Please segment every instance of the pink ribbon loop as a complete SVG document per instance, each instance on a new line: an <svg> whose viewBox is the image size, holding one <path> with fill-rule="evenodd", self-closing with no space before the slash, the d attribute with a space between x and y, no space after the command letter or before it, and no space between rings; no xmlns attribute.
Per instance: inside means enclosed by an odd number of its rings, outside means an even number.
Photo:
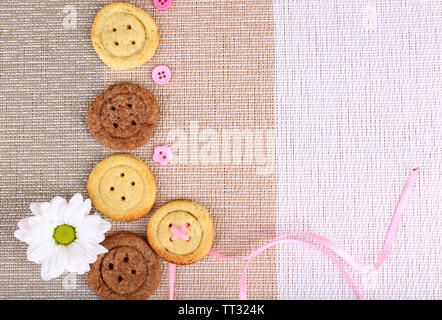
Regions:
<svg viewBox="0 0 442 320"><path fill-rule="evenodd" d="M176 273L176 265L171 263L169 263L169 300L174 300L175 285Z"/></svg>
<svg viewBox="0 0 442 320"><path fill-rule="evenodd" d="M349 273L333 255L311 241L315 241L335 254L339 257L355 270L363 272L378 270L390 253L393 243L396 237L405 208L413 188L417 181L419 168L415 168L412 172L405 185L398 202L385 238L383 247L375 265L372 270L357 262L352 255L332 241L314 233L304 232L298 232L281 235L254 251L248 256L239 258L231 257L225 255L212 248L209 254L221 260L243 260L247 261L240 278L240 300L247 300L247 277L248 269L252 260L268 249L280 243L296 243L306 245L314 248L318 250L330 259L338 268L353 288L359 299L364 299L364 297ZM169 279L170 299L173 300L174 296L175 278L176 266L169 263Z"/></svg>

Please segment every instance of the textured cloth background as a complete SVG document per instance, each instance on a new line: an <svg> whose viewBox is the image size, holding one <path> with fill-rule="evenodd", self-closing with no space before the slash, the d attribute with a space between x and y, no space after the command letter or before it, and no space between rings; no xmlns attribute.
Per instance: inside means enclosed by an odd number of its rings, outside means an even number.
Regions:
<svg viewBox="0 0 442 320"><path fill-rule="evenodd" d="M133 1L153 16L160 29L160 47L151 62L137 69L125 72L112 72L99 60L92 47L89 35L93 18L106 1L44 1L26 4L16 0L6 0L0 7L0 158L0 299L92 299L97 297L87 286L86 276L65 276L49 282L40 280L40 267L26 260L26 245L12 237L19 219L29 215L29 202L48 200L57 195L69 197L78 191L86 195L86 180L95 163L114 152L96 143L86 128L88 106L108 85L122 81L136 82L153 91L159 102L161 114L155 135L149 143L133 152L147 162L158 180L157 208L169 199L188 198L204 204L214 216L216 235L214 247L224 253L236 256L244 255L279 234L291 231L311 231L327 237L347 249L360 261L369 265L374 263L402 187L411 169L420 166L421 173L390 256L376 277L367 278L357 273L353 274L367 296L374 299L399 298L442 298L442 212L441 208L442 118L441 24L442 10L440 1L318 1L264 0L242 1L220 0L175 0L171 11L158 12L149 1ZM336 269L324 258L308 248L288 245L269 250L252 264L249 273L249 297L266 299L287 298L355 298L354 293ZM177 268L177 299L236 299L242 263L218 261L209 257L194 265ZM177 156L174 164L162 168L151 160L153 145L171 143ZM166 86L156 86L151 79L150 72L156 64L166 64L173 70L173 81ZM132 223L113 222L111 233L129 229L144 236L148 216ZM163 263L163 280L153 299L167 299L167 265ZM77 25L72 31L67 16L75 10ZM223 134L244 135L239 141Z"/></svg>
<svg viewBox="0 0 442 320"><path fill-rule="evenodd" d="M215 225L215 248L229 255L242 255L276 236L276 185L274 136L269 141L264 160L246 155L246 146L256 139L258 147L263 144L261 131L274 133L274 97L273 14L271 1L256 1L247 4L230 1L175 1L172 9L166 12L157 11L151 1L131 1L154 16L160 31L160 46L154 58L146 65L128 72L112 72L98 59L90 40L90 30L95 14L108 2L102 1L42 1L25 6L19 1L10 0L0 7L1 40L5 45L1 51L1 162L1 213L0 298L96 298L95 293L89 289L85 275L72 278L67 276L48 282L41 281L40 267L26 260L26 245L13 237L19 219L29 215L29 202L48 200L57 195L68 197L77 192L87 195L86 183L89 173L98 162L112 153L94 140L87 130L86 123L89 104L111 84L123 81L138 83L153 91L158 100L161 112L155 134L149 143L133 152L148 163L157 179L158 188L157 201L153 211L169 200L184 198L196 201L207 207L213 216ZM177 268L176 299L239 298L238 284L243 262L222 262L209 257L196 264ZM277 297L276 249L261 257L259 264L254 264L250 280L255 289L250 297L271 299ZM163 168L152 161L153 146L165 143L177 146L175 163ZM113 221L110 233L129 230L144 236L149 215L137 221L126 223ZM173 73L173 82L161 87L152 82L151 70L158 64L168 65ZM163 281L153 298L168 299L167 264L163 262ZM69 30L68 14L73 7L77 13L77 29ZM231 134L237 136L237 132L248 135L240 140L240 151Z"/></svg>
<svg viewBox="0 0 442 320"><path fill-rule="evenodd" d="M413 167L421 167L420 177L406 212L391 254L376 276L363 277L356 272L354 276L368 299L397 299L442 298L442 212L441 208L442 118L442 74L441 70L442 38L442 10L440 1L290 1L276 0L274 4L276 73L275 100L276 106L278 189L278 234L294 230L315 232L332 240L348 250L363 264L373 265L382 247L383 240L400 193ZM310 248L289 245L279 247L278 282L278 298L354 298L354 293L337 269L327 259Z"/></svg>

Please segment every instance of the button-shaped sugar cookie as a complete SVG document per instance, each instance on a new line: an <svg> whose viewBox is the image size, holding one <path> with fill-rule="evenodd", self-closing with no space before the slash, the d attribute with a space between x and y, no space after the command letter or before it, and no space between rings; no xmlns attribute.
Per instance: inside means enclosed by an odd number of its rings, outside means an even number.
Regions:
<svg viewBox="0 0 442 320"><path fill-rule="evenodd" d="M171 263L181 265L192 264L204 258L210 251L213 245L214 237L214 227L211 215L204 207L196 203L185 200L175 200L164 205L155 212L150 219L147 229L147 236L149 244L156 253L165 260Z"/></svg>
<svg viewBox="0 0 442 320"><path fill-rule="evenodd" d="M156 185L155 178L147 164L140 159L134 156L125 154L117 154L109 157L103 160L94 168L89 177L87 184L88 193L93 204L98 211L110 218L121 221L130 221L138 219L146 215L152 207L156 198Z"/></svg>
<svg viewBox="0 0 442 320"><path fill-rule="evenodd" d="M129 3L121 2L117 2L108 5L101 9L95 18L91 32L92 43L101 60L113 70L125 70L137 67L149 61L155 53L159 43L159 35L156 23L151 16L141 9Z"/></svg>

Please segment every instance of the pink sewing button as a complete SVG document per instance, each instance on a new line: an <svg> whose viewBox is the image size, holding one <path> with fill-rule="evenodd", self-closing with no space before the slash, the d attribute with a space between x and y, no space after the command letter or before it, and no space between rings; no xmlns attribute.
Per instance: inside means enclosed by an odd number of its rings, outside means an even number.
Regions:
<svg viewBox="0 0 442 320"><path fill-rule="evenodd" d="M164 11L170 9L173 3L173 0L153 0L154 6L159 10Z"/></svg>
<svg viewBox="0 0 442 320"><path fill-rule="evenodd" d="M152 77L155 83L160 84L167 84L171 79L172 75L170 69L166 66L161 65L154 68L154 70L152 72Z"/></svg>
<svg viewBox="0 0 442 320"><path fill-rule="evenodd" d="M161 146L156 146L154 149L153 160L161 164L162 165L167 165L169 161L173 160L173 154L171 151L169 146L165 145Z"/></svg>

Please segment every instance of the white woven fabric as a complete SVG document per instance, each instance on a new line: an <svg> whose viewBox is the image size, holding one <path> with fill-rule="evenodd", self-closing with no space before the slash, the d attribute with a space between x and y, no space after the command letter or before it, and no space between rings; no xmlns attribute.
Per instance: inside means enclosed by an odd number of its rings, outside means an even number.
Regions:
<svg viewBox="0 0 442 320"><path fill-rule="evenodd" d="M307 1L274 0L276 63L276 113L278 168L278 230L280 234L294 230L314 232L333 240L351 252L359 261L369 265L374 263L380 249L403 184L414 167L421 167L421 173L390 256L377 275L368 279L353 273L365 296L374 299L442 299L442 243L441 176L442 78L441 65L442 13L440 1ZM332 264L311 248L288 245L279 247L278 283L279 298L320 299L342 299L356 297L350 287Z"/></svg>

